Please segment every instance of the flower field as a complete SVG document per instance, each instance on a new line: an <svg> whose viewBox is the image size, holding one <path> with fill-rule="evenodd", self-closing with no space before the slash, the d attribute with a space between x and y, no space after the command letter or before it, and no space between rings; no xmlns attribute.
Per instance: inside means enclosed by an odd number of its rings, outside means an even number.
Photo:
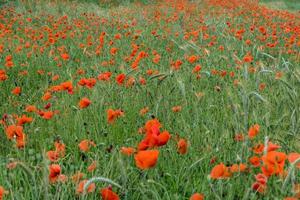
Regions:
<svg viewBox="0 0 300 200"><path fill-rule="evenodd" d="M192 0L74 2L64 1L27 1L2 3L0 9L0 199L50 200L71 199L134 200L196 200L211 199L252 200L256 199L277 200L300 200L300 12L296 10L273 9L255 0Z"/></svg>

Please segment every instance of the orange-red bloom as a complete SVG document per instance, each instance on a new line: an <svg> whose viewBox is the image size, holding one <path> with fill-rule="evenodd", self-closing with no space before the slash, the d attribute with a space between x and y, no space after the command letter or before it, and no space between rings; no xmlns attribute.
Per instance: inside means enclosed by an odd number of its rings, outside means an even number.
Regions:
<svg viewBox="0 0 300 200"><path fill-rule="evenodd" d="M118 85L122 85L123 84L126 77L126 75L122 73L123 74L119 74L116 78L116 81Z"/></svg>
<svg viewBox="0 0 300 200"><path fill-rule="evenodd" d="M203 68L199 65L196 65L192 71L193 73L197 73Z"/></svg>
<svg viewBox="0 0 300 200"><path fill-rule="evenodd" d="M86 97L82 98L79 102L79 104L78 104L80 109L82 109L88 107L91 103L91 101L87 98Z"/></svg>
<svg viewBox="0 0 300 200"><path fill-rule="evenodd" d="M264 150L264 145L260 143L258 144L256 144L252 149L254 153L258 154L262 154Z"/></svg>
<svg viewBox="0 0 300 200"><path fill-rule="evenodd" d="M172 106L172 111L175 112L180 112L182 108L181 106L174 106L173 108Z"/></svg>
<svg viewBox="0 0 300 200"><path fill-rule="evenodd" d="M54 143L55 149L54 151L48 151L47 154L48 159L52 162L57 162L59 158L61 158L65 156L65 150L66 146L62 143L58 141L57 141Z"/></svg>
<svg viewBox="0 0 300 200"><path fill-rule="evenodd" d="M107 112L107 119L108 123L112 124L117 118L124 115L124 112L123 111L118 109L119 110L108 109Z"/></svg>
<svg viewBox="0 0 300 200"><path fill-rule="evenodd" d="M180 154L186 154L187 152L188 145L186 140L184 139L180 139L177 144L177 149Z"/></svg>
<svg viewBox="0 0 300 200"><path fill-rule="evenodd" d="M69 54L65 53L62 53L61 56L62 59L65 60L69 60L70 56L69 58Z"/></svg>
<svg viewBox="0 0 300 200"><path fill-rule="evenodd" d="M95 183L91 183L87 188L86 191L84 191L84 186L87 182L87 180L82 180L78 185L76 191L77 194L81 194L85 192L89 193L93 192L94 191L96 187Z"/></svg>
<svg viewBox="0 0 300 200"><path fill-rule="evenodd" d="M248 54L244 56L243 61L247 63L249 63L253 61L253 57L250 53L246 53Z"/></svg>
<svg viewBox="0 0 300 200"><path fill-rule="evenodd" d="M25 111L28 112L33 112L37 111L36 107L33 105L28 105L27 107L26 105Z"/></svg>
<svg viewBox="0 0 300 200"><path fill-rule="evenodd" d="M270 151L272 152L269 152L265 155L262 156L263 165L262 165L261 169L264 175L268 177L274 174L275 175L283 174L284 172L284 166L286 158L286 154L282 152Z"/></svg>
<svg viewBox="0 0 300 200"><path fill-rule="evenodd" d="M24 132L23 131L23 127L21 126L11 125L7 127L6 128L5 130L7 138L10 140L11 140L15 139L16 141L16 146L19 148L23 148L25 145L25 140L26 136Z"/></svg>
<svg viewBox="0 0 300 200"><path fill-rule="evenodd" d="M47 155L48 159L52 162L57 162L59 158L59 153L55 151L51 151L53 150L49 151L48 150Z"/></svg>
<svg viewBox="0 0 300 200"><path fill-rule="evenodd" d="M274 151L280 148L281 148L281 146L273 143L272 142L268 142L267 148L267 152Z"/></svg>
<svg viewBox="0 0 300 200"><path fill-rule="evenodd" d="M256 191L260 193L264 193L266 190L267 186L265 184L261 184L258 182L256 182L252 184L252 188L255 192Z"/></svg>
<svg viewBox="0 0 300 200"><path fill-rule="evenodd" d="M69 91L68 92L69 94L73 94L73 85L71 81L67 81L62 83L58 86L63 90Z"/></svg>
<svg viewBox="0 0 300 200"><path fill-rule="evenodd" d="M16 121L17 119L17 125L21 126L27 123L31 123L33 119L32 117L28 117L25 115L20 116L22 117L17 117Z"/></svg>
<svg viewBox="0 0 300 200"><path fill-rule="evenodd" d="M289 162L292 164L297 161L296 166L298 168L300 168L300 159L299 161L300 157L300 154L298 153L292 153L288 154L288 158L287 156Z"/></svg>
<svg viewBox="0 0 300 200"><path fill-rule="evenodd" d="M159 153L159 151L157 150L143 150L145 151L140 151L134 156L136 165L139 168L145 170L143 169L148 169L154 167L156 164L158 159Z"/></svg>
<svg viewBox="0 0 300 200"><path fill-rule="evenodd" d="M38 114L44 119L49 120L54 116L54 112L52 111L38 111Z"/></svg>
<svg viewBox="0 0 300 200"><path fill-rule="evenodd" d="M245 138L244 135L245 134L239 133L235 135L234 140L237 141L244 141Z"/></svg>
<svg viewBox="0 0 300 200"><path fill-rule="evenodd" d="M86 78L82 78L82 80L81 78L77 84L81 86L84 86L90 89L94 87L97 81L95 78L91 78L87 79Z"/></svg>
<svg viewBox="0 0 300 200"><path fill-rule="evenodd" d="M199 57L195 55L192 55L187 58L188 62L192 63L191 64L197 61Z"/></svg>
<svg viewBox="0 0 300 200"><path fill-rule="evenodd" d="M158 136L158 146L162 146L166 144L167 144L167 143L171 137L171 136L169 132L165 130L166 131L161 132Z"/></svg>
<svg viewBox="0 0 300 200"><path fill-rule="evenodd" d="M109 186L108 188L104 188L100 190L101 195L103 200L119 200L119 197L116 193L115 194Z"/></svg>
<svg viewBox="0 0 300 200"><path fill-rule="evenodd" d="M255 176L256 182L252 184L252 188L253 190L258 192L260 193L264 193L266 191L267 187L267 177L263 174L258 174Z"/></svg>
<svg viewBox="0 0 300 200"><path fill-rule="evenodd" d="M210 177L213 179L221 179L230 177L231 175L229 171L228 167L227 167L222 163L219 164L212 168L214 169L211 170Z"/></svg>
<svg viewBox="0 0 300 200"><path fill-rule="evenodd" d="M98 80L104 81L108 81L110 78L112 74L111 72L105 72L98 75Z"/></svg>
<svg viewBox="0 0 300 200"><path fill-rule="evenodd" d="M52 96L50 92L47 92L43 95L42 100L45 101L46 101L52 98Z"/></svg>
<svg viewBox="0 0 300 200"><path fill-rule="evenodd" d="M133 154L136 150L134 148L130 147L122 147L120 151L122 154L129 156Z"/></svg>
<svg viewBox="0 0 300 200"><path fill-rule="evenodd" d="M88 172L92 172L96 169L97 165L97 163L98 162L94 161L88 166L87 170Z"/></svg>
<svg viewBox="0 0 300 200"><path fill-rule="evenodd" d="M95 148L96 145L93 141L85 139L86 140L82 140L79 144L78 147L79 147L81 151L86 152L88 152L91 146L94 146Z"/></svg>
<svg viewBox="0 0 300 200"><path fill-rule="evenodd" d="M141 116L145 115L149 110L149 108L147 107L143 108L142 108L139 113Z"/></svg>
<svg viewBox="0 0 300 200"><path fill-rule="evenodd" d="M247 170L247 165L242 163L240 164L234 164L229 168L231 173L244 172Z"/></svg>
<svg viewBox="0 0 300 200"><path fill-rule="evenodd" d="M54 183L58 181L64 182L65 180L66 182L67 177L65 175L61 174L61 167L57 164L53 164L49 166L49 181L50 183Z"/></svg>
<svg viewBox="0 0 300 200"><path fill-rule="evenodd" d="M21 91L21 87L16 87L12 90L12 94L16 95L20 95Z"/></svg>
<svg viewBox="0 0 300 200"><path fill-rule="evenodd" d="M157 129L161 128L161 126L160 122L156 119L151 119L153 120L148 120L145 125L144 128L147 133L150 132L152 132L152 128L155 127L159 128Z"/></svg>
<svg viewBox="0 0 300 200"><path fill-rule="evenodd" d="M249 128L248 135L250 139L252 139L259 133L260 127L258 124L256 124L254 125Z"/></svg>
<svg viewBox="0 0 300 200"><path fill-rule="evenodd" d="M8 79L8 77L5 70L0 69L0 82L4 81Z"/></svg>
<svg viewBox="0 0 300 200"><path fill-rule="evenodd" d="M55 151L58 152L61 157L64 157L65 153L65 144L61 143L60 141L56 141L54 144L55 148Z"/></svg>
<svg viewBox="0 0 300 200"><path fill-rule="evenodd" d="M2 200L4 196L5 195L9 193L1 186L0 187L0 200Z"/></svg>
<svg viewBox="0 0 300 200"><path fill-rule="evenodd" d="M154 119L147 121L144 127L144 129L146 133L145 138L140 142L138 146L138 150L145 150L149 148L162 146L166 144L169 140L171 136L169 132L167 131L160 132L159 128L160 130L161 125L157 119Z"/></svg>
<svg viewBox="0 0 300 200"><path fill-rule="evenodd" d="M253 156L249 158L249 162L250 162L252 166L257 167L261 166L260 165L260 161L261 159L257 156Z"/></svg>
<svg viewBox="0 0 300 200"><path fill-rule="evenodd" d="M199 193L194 193L190 198L189 200L204 200L204 195Z"/></svg>

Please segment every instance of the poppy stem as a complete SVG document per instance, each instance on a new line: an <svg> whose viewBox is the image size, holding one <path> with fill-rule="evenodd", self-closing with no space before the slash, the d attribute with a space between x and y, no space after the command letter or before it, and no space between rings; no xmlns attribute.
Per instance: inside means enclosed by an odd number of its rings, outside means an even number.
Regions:
<svg viewBox="0 0 300 200"><path fill-rule="evenodd" d="M266 155L268 151L268 143L269 139L268 136L266 136L264 142L264 155Z"/></svg>

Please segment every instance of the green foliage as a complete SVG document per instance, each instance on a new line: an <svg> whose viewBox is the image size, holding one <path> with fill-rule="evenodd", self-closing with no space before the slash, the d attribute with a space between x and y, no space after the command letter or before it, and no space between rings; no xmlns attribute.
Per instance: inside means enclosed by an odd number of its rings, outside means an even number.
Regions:
<svg viewBox="0 0 300 200"><path fill-rule="evenodd" d="M259 31L260 26L267 27L268 35L272 35L269 23L288 24L286 18L255 17L255 30L250 32L253 18L260 11L238 7L219 15L225 10L216 6L209 6L201 1L190 1L186 4L170 5L162 7L156 6L159 2L147 0L138 1L116 0L105 3L96 0L78 1L41 1L37 4L32 0L25 3L20 0L4 4L15 9L5 17L11 19L18 13L16 19L22 22L10 25L1 18L1 23L11 29L11 35L4 35L0 40L4 47L0 57L0 69L7 71L8 79L0 82L0 115L7 115L9 124L15 121L14 114L20 116L24 114L33 117L33 122L23 126L27 136L25 149L15 149L15 139L7 139L4 126L0 125L0 185L10 192L4 198L11 199L99 199L99 189L111 185L123 200L151 200L188 199L195 192L203 193L207 199L282 199L293 194L293 183L299 183L300 174L299 170L289 174L290 179L286 181L275 176L268 179L268 189L264 195L251 190L255 174L260 173L260 168L251 167L250 172L234 174L230 179L212 180L208 176L215 165L222 162L228 166L237 163L249 163L248 158L255 154L250 150L253 145L264 142L265 137L282 146L280 152L299 152L300 110L300 93L299 46L285 47L285 43L293 34L278 31L278 47L268 49L265 44L273 42L272 38L260 40L263 36ZM163 126L161 130L168 130L173 137L166 145L159 148L161 154L155 167L144 171L137 168L133 156L127 157L120 153L121 147L136 147L144 136L137 132L152 117L159 119ZM50 162L47 158L47 151L54 149L54 143L57 139L66 144L66 154L57 162L70 180L65 183L50 184L48 179ZM76 194L77 183L71 182L71 177L78 171L85 173L84 179L94 178L97 188L96 192L84 196ZM53 92L50 101L42 100L43 95L53 86L65 81L73 81L74 92L71 96L67 91ZM106 71L112 72L111 80L106 82L98 80L95 86L91 89L77 85L81 78L94 78ZM48 102L52 104L49 110L59 110L51 120L45 120L37 113L24 112L27 105L34 105L40 110L46 110ZM235 141L235 135L242 133L246 138L249 127L257 123L261 129L255 140ZM131 65L136 57L133 50L134 43L140 45L137 52L144 51L149 55L141 60L138 70L132 70ZM107 113L108 108L121 109L126 113L112 124L107 123ZM136 80L132 87L116 84L116 76L122 73ZM88 153L81 152L77 145L84 139L93 140L96 144ZM188 154L182 155L177 153L177 138L185 138L188 142ZM78 102L83 97L88 97L92 103L86 109L79 109ZM98 56L96 52L102 32L106 33L105 45ZM4 67L7 55L12 55L15 66L11 68ZM98 162L96 170L88 173L87 168L92 161ZM18 97L10 92L18 85L23 90ZM285 2L288 8L297 9L297 4L291 0ZM254 62L246 63L242 60L249 53L253 56ZM60 48L69 54L69 60L62 60ZM17 168L10 170L6 167L10 162L18 162ZM153 62L154 50L161 56L159 63ZM200 56L196 62L190 63L187 58L193 55ZM238 38L236 32L240 29L246 29L242 39ZM175 60L182 60L182 65L176 70L173 65ZM146 106L150 109L143 117L138 112ZM196 65L201 65L202 69L198 74L192 72ZM181 112L172 112L173 106L182 106ZM146 85L139 84L140 77L146 78ZM118 49L116 56L111 53L112 46ZM57 39L54 44L48 44L50 38ZM122 39L116 40L116 34L122 34ZM40 35L44 37L39 40L31 39ZM88 38L92 38L93 45L88 45ZM15 51L19 45L23 48L21 52ZM282 72L282 77L276 79L276 74ZM54 75L60 75L58 80L53 79ZM245 45L248 38L252 45ZM295 18L295 24L299 24L299 18ZM77 73L84 68L85 74ZM133 54L131 61L126 59Z"/></svg>
<svg viewBox="0 0 300 200"><path fill-rule="evenodd" d="M287 9L293 11L300 11L300 1L298 0L262 0L259 2L266 3L267 3L267 5L273 8L278 9Z"/></svg>

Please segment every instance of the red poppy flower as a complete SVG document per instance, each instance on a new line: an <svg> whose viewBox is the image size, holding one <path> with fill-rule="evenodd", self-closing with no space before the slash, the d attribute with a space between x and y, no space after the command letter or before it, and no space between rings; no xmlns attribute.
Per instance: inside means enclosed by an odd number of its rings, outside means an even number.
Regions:
<svg viewBox="0 0 300 200"><path fill-rule="evenodd" d="M193 73L197 73L203 68L199 65L196 65L192 71Z"/></svg>
<svg viewBox="0 0 300 200"><path fill-rule="evenodd" d="M145 151L140 151L134 156L136 165L139 168L145 170L143 169L148 169L153 167L155 166L159 155L159 151L157 150L143 150Z"/></svg>
<svg viewBox="0 0 300 200"><path fill-rule="evenodd" d="M62 59L65 60L69 60L70 56L69 58L69 54L65 53L62 53L61 56Z"/></svg>
<svg viewBox="0 0 300 200"><path fill-rule="evenodd" d="M252 156L254 157L250 157L249 160L249 162L253 165L251 166L258 167L260 166L260 161L261 159L257 156Z"/></svg>
<svg viewBox="0 0 300 200"><path fill-rule="evenodd" d="M258 124L256 124L254 125L249 128L248 135L250 139L252 139L259 133L260 127Z"/></svg>
<svg viewBox="0 0 300 200"><path fill-rule="evenodd" d="M117 118L124 115L124 112L118 109L119 110L108 109L107 112L107 119L108 123L112 124Z"/></svg>
<svg viewBox="0 0 300 200"><path fill-rule="evenodd" d="M134 148L130 147L122 147L121 150L120 150L123 155L125 155L129 156L133 154L136 150Z"/></svg>
<svg viewBox="0 0 300 200"><path fill-rule="evenodd" d="M242 163L240 164L234 164L230 167L229 168L229 169L231 173L244 172L247 170L247 165Z"/></svg>
<svg viewBox="0 0 300 200"><path fill-rule="evenodd" d="M276 175L283 174L284 172L284 166L286 158L286 154L282 152L270 151L272 152L268 152L267 154L262 156L263 165L262 165L261 169L264 175L265 175L268 177L274 174Z"/></svg>
<svg viewBox="0 0 300 200"><path fill-rule="evenodd" d="M182 108L181 106L174 106L173 108L172 106L172 111L175 112L180 112Z"/></svg>
<svg viewBox="0 0 300 200"><path fill-rule="evenodd" d="M189 200L204 200L204 195L199 193L194 193L190 198Z"/></svg>
<svg viewBox="0 0 300 200"><path fill-rule="evenodd" d="M260 193L264 193L266 190L267 186L264 184L258 183L260 182L256 182L252 184L252 188L255 192L256 191Z"/></svg>
<svg viewBox="0 0 300 200"><path fill-rule="evenodd" d="M52 162L57 162L59 158L59 153L55 151L48 151L47 154L48 159Z"/></svg>
<svg viewBox="0 0 300 200"><path fill-rule="evenodd" d="M123 84L126 77L126 75L124 74L120 74L116 77L116 81L118 85L122 85Z"/></svg>
<svg viewBox="0 0 300 200"><path fill-rule="evenodd" d="M91 101L87 98L86 97L82 98L79 102L79 104L78 104L80 109L82 109L88 107L91 103Z"/></svg>
<svg viewBox="0 0 300 200"><path fill-rule="evenodd" d="M186 154L187 152L188 145L186 140L184 139L180 139L177 144L177 149L180 154Z"/></svg>
<svg viewBox="0 0 300 200"><path fill-rule="evenodd" d="M2 200L5 195L9 193L3 188L5 187L0 186L0 200Z"/></svg>
<svg viewBox="0 0 300 200"><path fill-rule="evenodd" d="M98 162L94 161L88 166L87 170L88 172L92 172L96 169L97 165L97 163Z"/></svg>
<svg viewBox="0 0 300 200"><path fill-rule="evenodd" d="M297 164L296 165L297 168L300 168L300 163L299 158L300 160L300 154L298 153L290 153L290 155L289 153L287 157L288 159L288 160L291 164L297 161L298 160Z"/></svg>
<svg viewBox="0 0 300 200"><path fill-rule="evenodd" d="M49 181L50 183L54 183L58 181L60 181L64 182L66 180L66 176L61 174L61 167L57 164L53 164L49 166Z"/></svg>
<svg viewBox="0 0 300 200"><path fill-rule="evenodd" d="M9 140L13 140L14 139L16 140L16 144L17 148L24 148L25 144L25 140L26 136L23 131L23 127L21 126L11 125L7 127L6 126L5 133L6 131L6 135Z"/></svg>
<svg viewBox="0 0 300 200"><path fill-rule="evenodd" d="M248 54L244 56L243 61L247 63L249 63L253 61L253 58L251 54L249 52Z"/></svg>
<svg viewBox="0 0 300 200"><path fill-rule="evenodd" d="M91 146L94 146L95 148L96 145L93 141L85 139L86 140L82 140L79 144L78 147L79 147L81 151L86 152L88 152Z"/></svg>
<svg viewBox="0 0 300 200"><path fill-rule="evenodd" d="M20 95L21 91L21 88L20 87L16 87L12 90L12 94L16 95Z"/></svg>
<svg viewBox="0 0 300 200"><path fill-rule="evenodd" d="M210 177L213 179L221 179L230 177L231 175L229 171L228 167L227 167L222 163L219 164L212 168L214 169L211 170Z"/></svg>
<svg viewBox="0 0 300 200"><path fill-rule="evenodd" d="M104 188L100 190L101 195L103 200L119 200L119 197L116 193L115 194L109 186L108 188Z"/></svg>
<svg viewBox="0 0 300 200"><path fill-rule="evenodd" d="M93 192L93 190L94 192L96 187L95 183L91 183L87 188L86 191L84 191L84 186L87 182L87 180L82 180L78 185L76 191L77 194L81 194L85 192L89 193Z"/></svg>

